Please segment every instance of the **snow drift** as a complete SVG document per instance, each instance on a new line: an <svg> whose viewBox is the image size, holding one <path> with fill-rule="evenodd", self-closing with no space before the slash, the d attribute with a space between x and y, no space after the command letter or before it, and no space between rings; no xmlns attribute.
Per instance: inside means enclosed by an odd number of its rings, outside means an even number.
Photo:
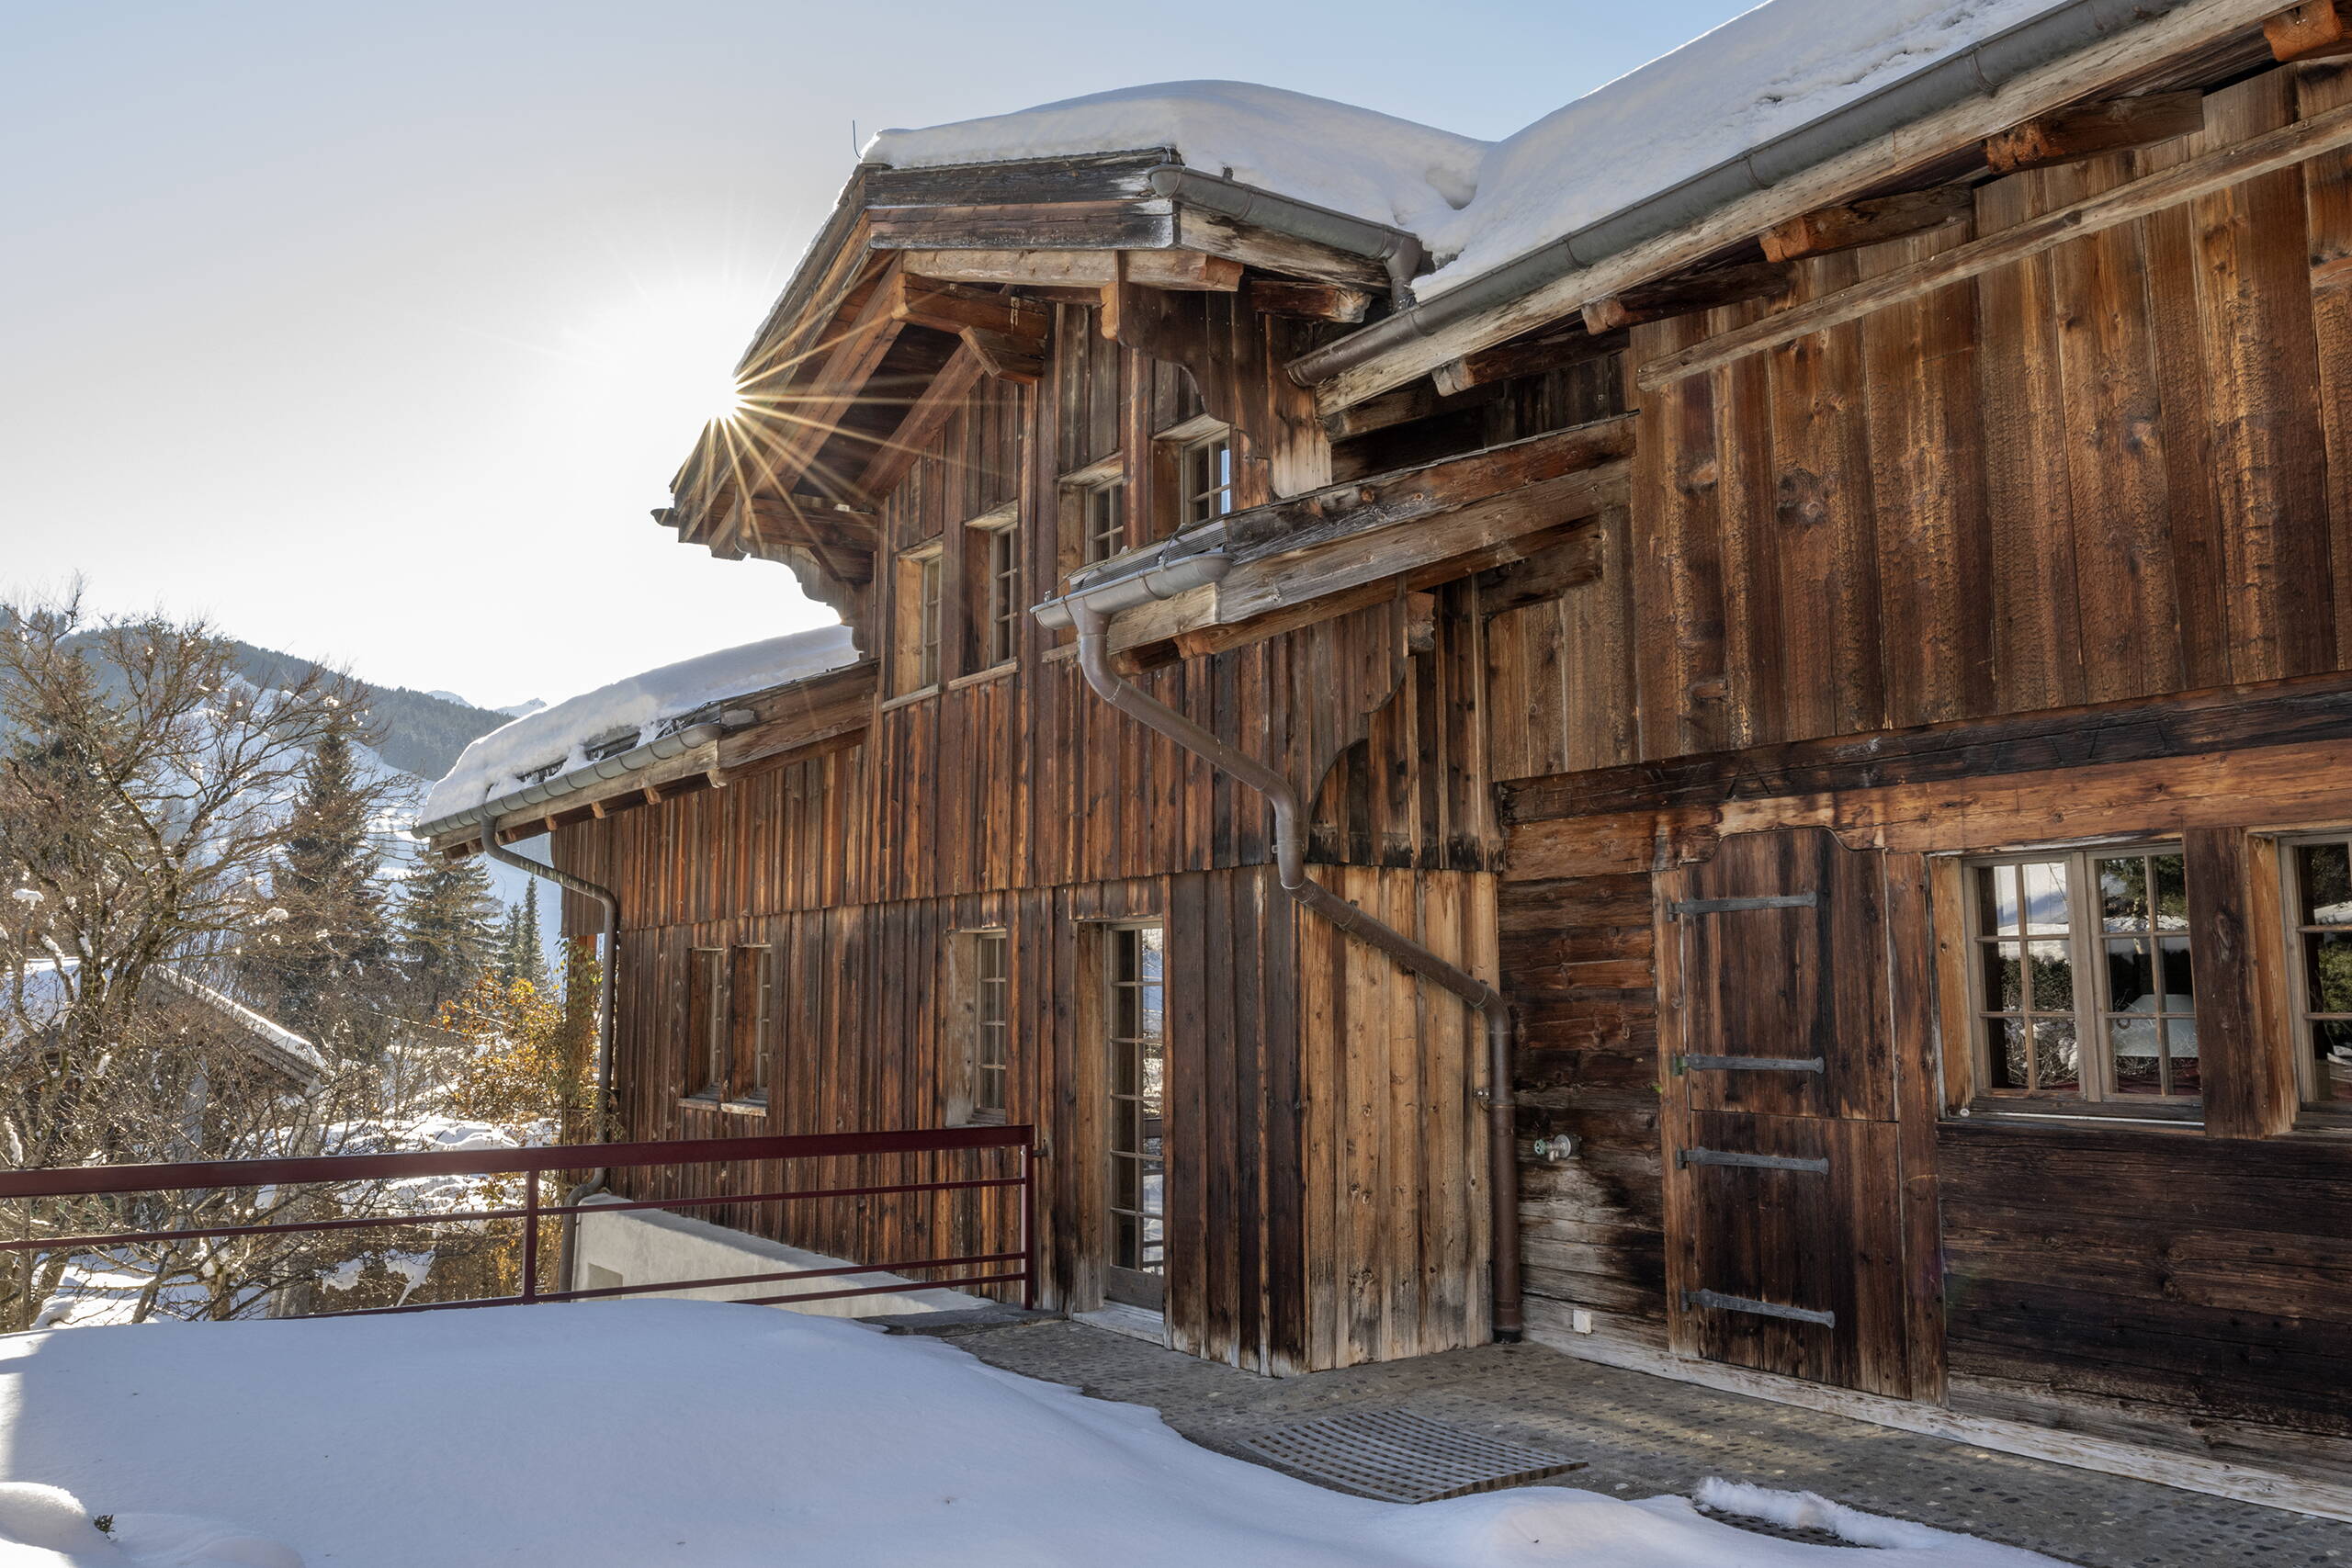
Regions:
<svg viewBox="0 0 2352 1568"><path fill-rule="evenodd" d="M404 1568L492 1562L521 1568L957 1563L1000 1568L2057 1568L2041 1556L1893 1521L1884 1549L1864 1552L1766 1539L1706 1518L1679 1496L1635 1502L1546 1486L1408 1507L1340 1495L1191 1445L1145 1410L1000 1371L936 1341L887 1337L854 1324L719 1303L646 1303L472 1309L399 1317L90 1328L0 1338L0 1568L191 1564L202 1568ZM1766 1493L1722 1504L1781 1506ZM109 1515L111 1540L86 1522Z"/></svg>

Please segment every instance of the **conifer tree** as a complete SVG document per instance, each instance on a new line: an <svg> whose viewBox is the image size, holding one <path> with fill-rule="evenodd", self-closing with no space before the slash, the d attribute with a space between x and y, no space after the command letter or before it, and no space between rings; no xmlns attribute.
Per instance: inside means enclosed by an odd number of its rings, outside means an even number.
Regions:
<svg viewBox="0 0 2352 1568"><path fill-rule="evenodd" d="M492 921L497 904L486 868L479 858L469 856L454 862L435 858L407 882L399 917L401 954L407 973L413 1017L434 1019L446 1004L468 993L499 957L499 939Z"/></svg>
<svg viewBox="0 0 2352 1568"><path fill-rule="evenodd" d="M318 1043L367 1055L382 1043L389 1025L383 1008L392 976L392 935L369 827L384 802L384 786L362 777L353 747L361 725L356 708L337 705L310 757L270 880L271 916L266 929L244 945L239 962L247 987L266 1013Z"/></svg>
<svg viewBox="0 0 2352 1568"><path fill-rule="evenodd" d="M501 940L500 976L506 983L525 982L530 984L537 994L545 998L549 992L548 975L540 937L538 889L536 877L526 885L524 899L520 905L510 906Z"/></svg>

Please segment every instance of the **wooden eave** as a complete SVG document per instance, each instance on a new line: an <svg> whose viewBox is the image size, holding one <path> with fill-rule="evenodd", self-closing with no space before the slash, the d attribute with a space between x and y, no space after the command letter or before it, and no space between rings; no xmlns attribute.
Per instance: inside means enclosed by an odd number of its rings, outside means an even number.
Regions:
<svg viewBox="0 0 2352 1568"><path fill-rule="evenodd" d="M725 702L728 708L748 710L754 716L752 723L651 767L599 782L539 807L501 816L495 827L501 842L510 842L703 789L725 786L734 779L854 745L862 739L873 714L880 666L875 660L865 660ZM440 835L432 846L443 854L463 854L480 846L479 826Z"/></svg>
<svg viewBox="0 0 2352 1568"><path fill-rule="evenodd" d="M1568 529L1629 500L1635 415L1623 415L1345 484L1234 513L1211 525L1222 541L1201 536L1201 543L1220 547L1232 563L1223 581L1118 615L1108 631L1114 652L1145 656L1163 644L1184 655L1222 650L1333 616L1375 600L1421 589L1522 558ZM1116 575L1117 560L1093 570L1097 577Z"/></svg>
<svg viewBox="0 0 2352 1568"><path fill-rule="evenodd" d="M1986 142L2034 118L2098 101L2222 85L2274 63L2262 23L2281 7L2275 0L2192 0L2191 4L2011 84L1994 96L1969 100L1747 197L1705 218L1390 349L1314 385L1319 412L1329 420L1376 397L1435 375L1442 391L1458 392L1479 379L1460 371L1465 358L1524 341L1577 335L1575 321L1630 292L1750 265L1762 261L1765 232L1809 212L1869 199L1980 182L1990 177ZM1689 309L1724 302L1701 297ZM1770 299L1760 287L1747 297Z"/></svg>
<svg viewBox="0 0 2352 1568"><path fill-rule="evenodd" d="M854 175L816 244L740 363L737 381L746 412L708 426L673 481L673 503L654 514L662 525L723 558L763 558L787 565L809 593L855 622L875 571L874 542L845 536L843 519L865 519L984 375L1033 378L1041 335L1026 338L925 312L922 298L963 292L965 307L983 310L991 297L1030 312L1016 324L1042 335L1043 310L1024 302L1028 289L1057 299L1076 288L1106 292L1239 289L1246 272L1312 288L1289 306L1362 316L1365 291L1387 286L1382 264L1154 194L1148 174L1173 162L1163 149L906 172L866 166Z"/></svg>

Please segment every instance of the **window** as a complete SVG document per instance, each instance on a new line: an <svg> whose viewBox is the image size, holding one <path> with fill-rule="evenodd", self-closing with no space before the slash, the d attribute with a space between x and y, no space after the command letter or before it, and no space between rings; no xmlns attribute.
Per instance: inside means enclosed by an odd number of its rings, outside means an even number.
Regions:
<svg viewBox="0 0 2352 1568"><path fill-rule="evenodd" d="M1126 486L1122 479L1089 487L1080 492L1085 563L1091 564L1119 554L1126 547Z"/></svg>
<svg viewBox="0 0 2352 1568"><path fill-rule="evenodd" d="M1163 995L1163 931L1157 926L1120 926L1107 930L1105 1002L1109 1056L1110 1174L1106 1292L1113 1299L1152 1307L1160 1305L1166 1268L1163 1133L1166 1066Z"/></svg>
<svg viewBox="0 0 2352 1568"><path fill-rule="evenodd" d="M1223 431L1188 443L1180 454L1180 473L1182 501L1181 522L1185 525L1196 524L1227 514L1234 510L1234 470L1230 434Z"/></svg>
<svg viewBox="0 0 2352 1568"><path fill-rule="evenodd" d="M942 556L940 545L936 543L901 556L897 564L893 694L905 695L937 684L941 679Z"/></svg>
<svg viewBox="0 0 2352 1568"><path fill-rule="evenodd" d="M1006 1114L1009 1068L1009 939L1002 931L973 933L972 1047L974 1081L973 1102L974 1120L1001 1122Z"/></svg>
<svg viewBox="0 0 2352 1568"><path fill-rule="evenodd" d="M724 1104L763 1104L768 1091L768 1048L772 1003L772 950L763 946L695 948L688 953L687 1069L689 1097Z"/></svg>
<svg viewBox="0 0 2352 1568"><path fill-rule="evenodd" d="M2039 1096L2086 1101L2191 1101L2201 1092L2184 859L2178 847L2162 845L2064 854L2038 854L1970 863L1966 869L1979 1085L1990 1096Z"/></svg>
<svg viewBox="0 0 2352 1568"><path fill-rule="evenodd" d="M2288 860L2288 911L2294 929L2294 987L2301 1096L2307 1102L2342 1106L2352 1100L2352 835L2335 835L2290 842L2283 848Z"/></svg>
<svg viewBox="0 0 2352 1568"><path fill-rule="evenodd" d="M980 666L987 669L1011 662L1017 657L1019 629L1023 609L1018 534L1011 510L971 524L969 536L981 576L974 617L979 638Z"/></svg>

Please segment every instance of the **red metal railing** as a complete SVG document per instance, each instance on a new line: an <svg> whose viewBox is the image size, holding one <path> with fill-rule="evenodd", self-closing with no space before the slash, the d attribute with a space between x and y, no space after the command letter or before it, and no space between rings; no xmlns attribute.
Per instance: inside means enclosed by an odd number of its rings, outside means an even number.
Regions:
<svg viewBox="0 0 2352 1568"><path fill-rule="evenodd" d="M347 1315L598 1298L871 1274L977 1268L997 1271L744 1299L745 1303L768 1305L978 1285L1019 1283L1025 1306L1036 1303L1035 1130L1016 1125L424 1153L396 1153L232 1161L85 1167L0 1172L0 1201L95 1197L128 1197L307 1184L338 1185L429 1177L524 1177L524 1201L519 1207L47 1236L0 1242L0 1252L87 1253L109 1247L247 1236L505 1221L522 1221L521 1293L313 1314ZM609 1287L546 1291L538 1288L540 1222L549 1218L995 1189L1017 1190L1015 1246L1011 1250ZM719 1195L553 1204L540 1202L540 1178L549 1172L922 1155L995 1149L1010 1150L1012 1169L990 1175L804 1187Z"/></svg>

